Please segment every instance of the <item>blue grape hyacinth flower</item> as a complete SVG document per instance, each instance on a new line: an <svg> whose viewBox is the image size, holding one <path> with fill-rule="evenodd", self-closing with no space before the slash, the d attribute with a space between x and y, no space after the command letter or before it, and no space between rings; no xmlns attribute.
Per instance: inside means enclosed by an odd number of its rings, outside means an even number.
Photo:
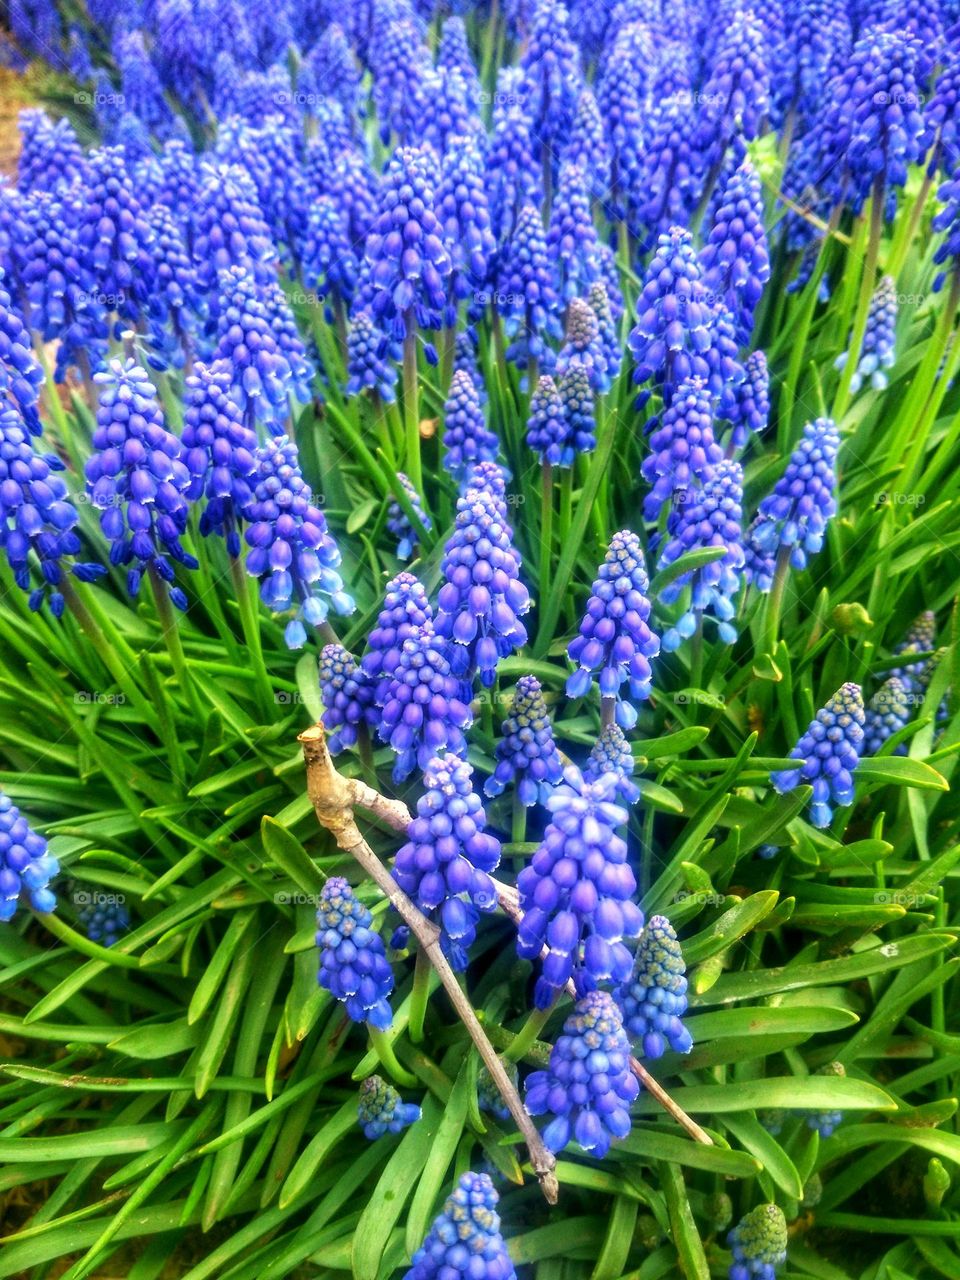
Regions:
<svg viewBox="0 0 960 1280"><path fill-rule="evenodd" d="M332 754L338 754L341 750L356 745L360 729L364 726L375 728L379 721L379 711L374 702L375 686L350 653L340 643L330 643L321 650L319 665L319 685L324 708L322 718L323 724L328 733L328 745Z"/></svg>
<svg viewBox="0 0 960 1280"><path fill-rule="evenodd" d="M436 196L436 210L452 267L449 284L449 298L444 318L448 326L455 327L459 303L473 298L488 280L497 246L492 227L484 176L483 158L474 138L454 137L444 158Z"/></svg>
<svg viewBox="0 0 960 1280"><path fill-rule="evenodd" d="M520 558L512 543L512 530L505 520L503 498L482 487L468 487L458 501L453 532L447 542L441 564L442 585L437 597L436 632L451 642L449 653L453 673L469 680L476 671L485 688L493 685L499 660L524 645L528 634L520 618L531 608L530 596L520 578Z"/></svg>
<svg viewBox="0 0 960 1280"><path fill-rule="evenodd" d="M427 621L403 642L396 666L392 669L386 690L376 695L383 707L378 736L398 754L392 776L396 782L404 782L417 764L424 770L441 751L447 750L456 755L465 755L467 747L464 730L472 724L472 713L463 698L463 681L452 673L449 657L450 643L444 638L436 635L433 622Z"/></svg>
<svg viewBox="0 0 960 1280"><path fill-rule="evenodd" d="M0 285L0 404L5 399L19 410L25 423L34 436L42 433L38 410L39 392L44 379L43 371L33 351L29 334L19 314L12 305L10 295Z"/></svg>
<svg viewBox="0 0 960 1280"><path fill-rule="evenodd" d="M721 558L680 576L662 590L659 600L666 605L674 602L688 585L691 593L688 607L674 625L662 634L662 647L667 652L678 650L683 640L693 635L700 620L709 613L716 620L719 637L725 644L733 644L737 637L734 600L740 590L745 559L742 529L742 470L738 462L724 461L708 472L702 489L688 489L668 520L668 535L659 558L658 569L675 562L688 552L710 548L723 548L725 553Z"/></svg>
<svg viewBox="0 0 960 1280"><path fill-rule="evenodd" d="M393 1024L389 1000L394 984L393 972L387 960L383 941L374 928L372 913L356 897L352 888L343 877L330 877L323 886L316 914L316 941L320 951L319 984L343 1004L348 1015L355 1022L367 1022L382 1031Z"/></svg>
<svg viewBox="0 0 960 1280"><path fill-rule="evenodd" d="M128 591L136 597L144 571L155 575L169 586L169 598L177 608L186 609L187 599L182 589L174 585L174 572L169 559L194 570L199 562L185 551L180 541L185 532L189 507L189 491L194 480L182 456L182 444L166 427L156 390L144 369L131 360L112 360L107 370L95 375L95 381L101 389L92 441L94 452L86 464L87 491L91 504L101 512L100 527L110 543L110 560L113 565L128 566Z"/></svg>
<svg viewBox="0 0 960 1280"><path fill-rule="evenodd" d="M883 390L887 385L886 370L892 368L896 360L895 340L898 311L898 297L896 284L892 277L884 276L877 286L870 303L860 357L850 383L850 392L855 394L867 379L874 390ZM849 352L843 352L836 359L835 368L842 371L849 358Z"/></svg>
<svg viewBox="0 0 960 1280"><path fill-rule="evenodd" d="M520 369L527 370L534 361L539 369L549 371L552 367L554 354L547 340L561 337L560 302L556 285L556 274L548 252L539 209L528 204L521 209L512 235L500 252L495 300L503 321L506 334L511 340L505 356Z"/></svg>
<svg viewBox="0 0 960 1280"><path fill-rule="evenodd" d="M568 305L565 340L556 360L556 373L561 376L573 370L582 370L586 375L591 387L600 396L610 389L610 379L606 364L605 348L600 339L599 318L589 302L581 298L573 298Z"/></svg>
<svg viewBox="0 0 960 1280"><path fill-rule="evenodd" d="M770 263L765 229L762 191L759 177L747 159L729 177L718 199L707 241L700 253L704 284L708 291L721 294L736 322L738 337L745 344L753 330L755 311L770 275Z"/></svg>
<svg viewBox="0 0 960 1280"><path fill-rule="evenodd" d="M681 1020L687 1008L687 989L686 968L681 947L670 921L665 916L653 916L647 923L641 936L630 979L615 990L614 995L623 1015L624 1026L631 1039L641 1043L643 1056L652 1059L660 1058L669 1046L675 1053L689 1053L694 1041Z"/></svg>
<svg viewBox="0 0 960 1280"><path fill-rule="evenodd" d="M865 710L864 738L861 756L871 756L877 754L887 739L905 727L911 716L911 694L906 683L895 675L890 675L867 703ZM902 743L895 749L895 754L906 754L906 744Z"/></svg>
<svg viewBox="0 0 960 1280"><path fill-rule="evenodd" d="M743 1217L727 1238L733 1252L733 1260L729 1272L729 1280L775 1280L777 1269L786 1259L788 1236L786 1221L782 1210L776 1204L768 1203L756 1207Z"/></svg>
<svg viewBox="0 0 960 1280"><path fill-rule="evenodd" d="M539 378L531 396L527 423L526 440L528 447L536 453L541 463L560 466L570 466L573 461L573 452L567 446L567 423L564 405L554 378L548 374L543 374Z"/></svg>
<svg viewBox="0 0 960 1280"><path fill-rule="evenodd" d="M59 863L48 851L46 839L34 831L8 796L0 791L0 922L9 922L16 912L21 892L25 890L33 910L44 913L54 912L57 899L48 884L59 873Z"/></svg>
<svg viewBox="0 0 960 1280"><path fill-rule="evenodd" d="M399 340L411 334L418 325L422 328L438 328L446 298L446 282L452 268L443 237L443 228L435 212L436 163L433 151L427 148L401 147L393 154L381 184L378 211L366 241L366 258L369 263L374 292L371 304L374 319L393 337Z"/></svg>
<svg viewBox="0 0 960 1280"><path fill-rule="evenodd" d="M421 1118L421 1108L416 1104L403 1102L398 1092L392 1085L375 1075L367 1078L359 1086L358 1121L366 1138L372 1142L388 1133L398 1134Z"/></svg>
<svg viewBox="0 0 960 1280"><path fill-rule="evenodd" d="M383 707L387 690L399 663L404 642L414 637L419 628L432 619L432 610L423 586L415 576L407 572L402 572L386 584L383 602L375 623L368 636L367 649L361 660L361 666L366 676L374 684L376 705Z"/></svg>
<svg viewBox="0 0 960 1280"><path fill-rule="evenodd" d="M627 845L617 831L628 823L627 811L615 802L619 779L611 772L590 783L572 765L546 802L551 818L542 842L528 865L520 873L517 884L524 916L518 928L518 951L522 958L537 960L546 949L535 991L535 1006L546 1009L570 978L581 995L605 981L625 982L632 970L632 957L622 939L640 936L644 917L634 901L636 879L627 859Z"/></svg>
<svg viewBox="0 0 960 1280"><path fill-rule="evenodd" d="M559 186L552 203L546 243L551 258L557 262L559 271L559 294L565 302L584 295L599 275L597 256L598 239L592 216L585 169L579 165L567 162L561 166Z"/></svg>
<svg viewBox="0 0 960 1280"><path fill-rule="evenodd" d="M395 402L398 375L387 336L376 326L368 313L362 310L352 315L347 342L347 365L348 379L345 389L348 395L358 395L366 389L387 403Z"/></svg>
<svg viewBox="0 0 960 1280"><path fill-rule="evenodd" d="M56 455L36 453L25 422L16 409L11 406L0 409L0 549L19 588L28 593L29 608L37 611L47 599L54 617L62 616L66 600L62 591L65 569L84 582L106 573L104 566L72 560L82 551L77 529L79 515L60 472L65 466ZM39 584L34 577L33 563L40 568Z"/></svg>
<svg viewBox="0 0 960 1280"><path fill-rule="evenodd" d="M752 434L760 434L766 430L769 422L770 401L769 396L769 372L765 353L761 349L750 353L743 365L745 375L744 380L733 387L731 394L722 401L722 415L732 424L727 453L743 448Z"/></svg>
<svg viewBox="0 0 960 1280"><path fill-rule="evenodd" d="M449 1196L421 1246L414 1255L410 1269L405 1273L404 1280L516 1280L516 1274L500 1230L500 1220L496 1210L498 1195L488 1174L468 1172L461 1175L456 1190Z"/></svg>
<svg viewBox="0 0 960 1280"><path fill-rule="evenodd" d="M78 912L77 922L91 941L106 947L113 946L130 927L130 917L126 906L114 896L95 892L82 895L88 899Z"/></svg>
<svg viewBox="0 0 960 1280"><path fill-rule="evenodd" d="M690 501L695 491L703 486L710 471L722 461L723 454L714 437L713 399L704 378L690 377L680 383L667 409L655 423L650 438L650 452L643 461L641 469L644 480L653 487L644 499L643 516L650 521L657 520L664 505L677 500L682 493L685 501Z"/></svg>
<svg viewBox="0 0 960 1280"><path fill-rule="evenodd" d="M439 924L441 945L454 970L465 970L469 949L474 940L479 913L494 911L498 897L490 875L500 863L500 842L485 830L486 818L481 800L472 787L472 767L456 753L430 759L424 770L425 793L417 802L417 813L407 828L407 841L396 854L394 875L399 885L427 915Z"/></svg>
<svg viewBox="0 0 960 1280"><path fill-rule="evenodd" d="M497 768L485 784L485 793L492 797L502 794L511 783L515 784L520 803L528 807L548 799L554 787L563 779L563 766L554 739L549 716L540 683L535 676L527 675L518 680L509 714L503 721L501 738L496 747Z"/></svg>
<svg viewBox="0 0 960 1280"><path fill-rule="evenodd" d="M821 1138L829 1138L841 1122L844 1114L839 1110L821 1112L813 1112L806 1115L805 1120L807 1127L818 1132ZM837 1078L841 1079L846 1077L846 1070L843 1063L839 1061L833 1061L820 1068L816 1074L820 1077Z"/></svg>
<svg viewBox="0 0 960 1280"><path fill-rule="evenodd" d="M562 461L569 458L571 464L577 456L594 451L596 444L595 428L596 424L594 395L586 369L581 366L574 366L562 374L559 383L559 393L564 413L566 440L561 456Z"/></svg>
<svg viewBox="0 0 960 1280"><path fill-rule="evenodd" d="M836 460L840 442L838 430L832 419L820 418L805 425L803 437L791 456L784 474L777 482L773 492L762 500L753 532L753 539L766 554L774 556L779 548L789 549L789 563L796 569L805 569L808 558L821 550L827 526L836 512Z"/></svg>
<svg viewBox="0 0 960 1280"><path fill-rule="evenodd" d="M701 106L695 144L701 156L704 170L719 163L735 137L740 136L749 141L757 137L769 108L771 73L763 28L752 10L738 10L718 40L714 58L699 98Z"/></svg>
<svg viewBox="0 0 960 1280"><path fill-rule="evenodd" d="M330 606L340 615L351 613L356 606L337 571L341 555L322 512L314 505L311 490L302 475L296 445L285 437L271 438L257 450L257 471L253 499L244 514L249 524L244 535L247 543L246 572L260 581L260 598L276 614L295 610L285 627L285 642L290 649L302 648L307 638L305 625L320 626L326 619Z"/></svg>
<svg viewBox="0 0 960 1280"><path fill-rule="evenodd" d="M631 1127L629 1108L639 1093L639 1083L630 1068L630 1045L616 1004L609 994L594 990L578 1001L550 1055L548 1068L531 1073L526 1082L525 1106L533 1116L548 1115L550 1119L543 1132L544 1144L557 1154L573 1140L587 1153L601 1159L607 1154L613 1141L627 1137Z"/></svg>
<svg viewBox="0 0 960 1280"><path fill-rule="evenodd" d="M833 806L849 806L854 800L854 774L858 765L863 746L865 713L861 689L856 683L848 682L837 691L817 714L790 753L791 758L800 762L796 768L771 772L771 782L778 793L784 794L803 784L810 784L814 790L809 813L811 821L818 828L828 828L833 818Z"/></svg>
<svg viewBox="0 0 960 1280"><path fill-rule="evenodd" d="M898 656L911 656L917 654L932 654L936 646L937 630L936 614L931 610L925 610L916 617L907 630L903 638L893 649L893 653ZM900 678L909 689L915 684L925 687L925 680L933 662L933 657L927 657L892 669L889 674Z"/></svg>
<svg viewBox="0 0 960 1280"><path fill-rule="evenodd" d="M397 541L397 558L402 561L409 560L419 544L420 534L398 501L392 500L388 506L386 526L388 531ZM432 529L432 522L423 510L420 496L407 476L401 472L397 472L396 476L415 514L426 531Z"/></svg>
<svg viewBox="0 0 960 1280"><path fill-rule="evenodd" d="M477 387L469 371L457 370L453 374L444 408L444 422L443 441L444 448L443 465L458 481L462 481L475 464L482 461L495 461L499 450L499 439L486 425Z"/></svg>
<svg viewBox="0 0 960 1280"><path fill-rule="evenodd" d="M615 796L616 803L623 805L637 804L641 796L641 789L633 780L635 762L628 742L622 730L615 723L602 727L583 770L583 776L586 782L596 782L607 773L616 777Z"/></svg>
<svg viewBox="0 0 960 1280"><path fill-rule="evenodd" d="M636 709L622 695L622 686L627 684L631 700L645 700L651 695L652 669L649 661L660 652L660 640L648 625L651 607L647 594L649 585L642 548L637 535L625 529L614 535L594 583L577 635L568 646L568 656L578 669L569 677L566 686L567 696L573 698L585 696L597 672L601 699L616 699L616 721L626 730L636 723Z"/></svg>
<svg viewBox="0 0 960 1280"><path fill-rule="evenodd" d="M106 308L134 325L142 318L154 285L154 236L133 186L122 147L102 147L89 153L90 177L85 189L78 239L82 267L104 300Z"/></svg>

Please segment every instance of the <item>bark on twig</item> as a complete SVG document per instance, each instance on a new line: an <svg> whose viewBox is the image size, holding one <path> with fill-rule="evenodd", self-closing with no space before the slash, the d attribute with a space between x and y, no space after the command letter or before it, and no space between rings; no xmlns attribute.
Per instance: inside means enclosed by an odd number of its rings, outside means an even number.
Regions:
<svg viewBox="0 0 960 1280"><path fill-rule="evenodd" d="M359 780L344 778L335 768L326 746L322 725L317 725L300 735L307 767L307 790L320 824L332 832L340 847L354 856L380 886L422 943L422 937L394 895L399 894L420 917L428 930L437 931L400 889L361 836L353 815L353 805L359 805L394 831L404 835L412 816L403 801L389 799ZM714 1145L712 1139L679 1105L635 1057L630 1058L631 1070L646 1090L695 1141L705 1145ZM518 926L523 918L516 890L492 877L501 908ZM458 994L457 1011L465 1005L476 1024L477 1029L502 1070L502 1065L465 998L437 944L435 948L448 972ZM366 861L355 852L362 845L372 862ZM508 1098L491 1068L491 1074L509 1106ZM573 1000L577 998L571 981L566 987ZM480 1044L469 1023L464 1019L479 1050ZM512 1083L503 1071L504 1079L514 1094ZM489 1069L490 1064L481 1050L481 1055ZM443 982L443 972L438 967L438 973Z"/></svg>
<svg viewBox="0 0 960 1280"><path fill-rule="evenodd" d="M324 730L319 723L299 736L306 765L308 795L320 824L331 832L339 847L351 855L378 885L413 932L432 963L458 1015L467 1030L526 1143L531 1163L547 1202L556 1205L559 1189L555 1171L556 1159L546 1146L521 1100L498 1055L486 1035L470 1003L461 988L440 947L439 930L404 893L359 832L353 813L356 804L398 828L402 810L409 822L409 814L400 802L389 800L358 780L344 778L335 768L326 745Z"/></svg>

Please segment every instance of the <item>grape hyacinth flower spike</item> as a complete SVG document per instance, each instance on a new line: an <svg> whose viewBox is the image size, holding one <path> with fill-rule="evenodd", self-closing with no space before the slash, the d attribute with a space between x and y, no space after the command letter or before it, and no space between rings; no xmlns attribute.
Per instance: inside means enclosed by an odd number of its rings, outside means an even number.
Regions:
<svg viewBox="0 0 960 1280"><path fill-rule="evenodd" d="M615 802L622 805L632 805L637 803L641 796L641 790L633 780L635 762L628 742L620 727L614 723L603 727L591 751L583 771L585 782L597 782L604 774L612 774L616 777Z"/></svg>
<svg viewBox="0 0 960 1280"><path fill-rule="evenodd" d="M388 506L386 528L397 540L397 558L403 562L410 559L419 543L420 533L398 501L393 499ZM423 509L420 497L409 478L403 472L397 472L396 477L409 501L414 513L425 531L432 529L432 522Z"/></svg>
<svg viewBox="0 0 960 1280"><path fill-rule="evenodd" d="M708 239L700 253L704 284L710 292L722 295L736 322L739 340L743 343L748 342L753 329L755 311L770 275L769 254L763 220L764 212L760 180L749 161L745 160L731 175L718 201Z"/></svg>
<svg viewBox="0 0 960 1280"><path fill-rule="evenodd" d="M558 1154L574 1139L585 1152L602 1159L614 1140L628 1137L631 1126L629 1107L639 1094L639 1083L630 1068L630 1043L623 1026L619 1009L609 993L594 991L584 995L564 1024L563 1033L551 1050L548 1068L531 1073L526 1082L525 1105L532 1116L547 1115L551 1118L542 1134L546 1147Z"/></svg>
<svg viewBox="0 0 960 1280"><path fill-rule="evenodd" d="M341 877L331 877L324 884L316 914L317 927L316 940L320 953L319 984L343 1004L350 1019L356 1022L368 1022L379 1030L387 1030L393 1021L389 998L394 986L394 976L386 957L383 940L373 927L373 918L368 908L359 901L347 881Z"/></svg>
<svg viewBox="0 0 960 1280"><path fill-rule="evenodd" d="M284 437L269 440L257 450L257 472L253 498L244 515L250 523L244 535L249 549L246 559L246 573L259 580L262 603L277 614L295 610L285 627L285 642L290 649L302 648L307 640L306 625L318 627L325 621L331 605L337 614L350 614L356 606L337 571L341 555L322 512L313 504L312 493L302 475L296 445Z"/></svg>
<svg viewBox="0 0 960 1280"><path fill-rule="evenodd" d="M807 424L801 441L792 454L785 471L771 494L762 500L759 510L759 523L755 525L753 535L759 547L772 556L781 550L784 560L797 569L805 569L809 555L820 552L829 520L836 514L836 460L840 442L837 427L831 418L819 418Z"/></svg>
<svg viewBox="0 0 960 1280"><path fill-rule="evenodd" d="M518 680L510 712L502 723L502 736L496 747L497 764L493 775L487 779L484 789L487 795L493 797L501 794L511 782L515 783L519 802L528 807L547 800L553 789L563 778L563 768L555 742L545 701L538 679L530 674Z"/></svg>
<svg viewBox="0 0 960 1280"><path fill-rule="evenodd" d="M27 425L16 408L8 406L0 408L0 549L19 588L28 593L29 609L37 611L47 599L54 617L62 616L66 601L63 591L65 567L63 561L80 553L82 544L76 530L80 517L61 474L65 467L57 455L36 453ZM69 572L82 581L90 581L106 572L103 566L75 561L69 564ZM39 585L35 580L32 565L34 561L40 567Z"/></svg>
<svg viewBox="0 0 960 1280"><path fill-rule="evenodd" d="M644 500L644 519L656 522L664 505L672 501L690 501L694 499L696 489L702 486L711 470L722 461L723 454L714 437L712 396L706 382L700 378L688 378L681 383L650 437L650 452L643 461L641 469L643 478L653 487Z"/></svg>
<svg viewBox="0 0 960 1280"><path fill-rule="evenodd" d="M83 893L87 900L77 915L77 922L90 940L106 947L113 946L130 927L130 917L126 907L113 896L100 893ZM81 899L81 894L77 894L77 900Z"/></svg>
<svg viewBox="0 0 960 1280"><path fill-rule="evenodd" d="M450 645L444 638L436 635L432 621L427 621L403 642L396 666L392 669L386 691L377 693L378 702L382 699L383 710L378 735L398 754L392 776L398 784L406 779L417 764L424 770L442 750L465 755L467 747L464 731L474 721L469 706L462 700L463 682L452 673L448 656Z"/></svg>
<svg viewBox="0 0 960 1280"><path fill-rule="evenodd" d="M691 586L689 605L674 625L664 632L661 645L667 653L678 649L683 640L692 636L708 611L715 619L721 641L730 645L736 641L734 600L741 587L745 555L742 543L742 470L738 462L724 461L708 473L703 489L688 490L671 515L668 525L668 537L659 560L658 569L672 564L689 551L722 547L725 553L721 558L680 577L663 589L659 598L665 605L675 601L687 585Z"/></svg>
<svg viewBox="0 0 960 1280"><path fill-rule="evenodd" d="M833 815L832 805L847 806L854 802L853 775L859 763L864 737L865 712L860 685L847 682L832 696L810 724L790 753L791 758L800 762L796 768L771 772L771 783L780 795L792 791L800 785L809 784L814 788L809 817L814 826L823 829L830 825Z"/></svg>
<svg viewBox="0 0 960 1280"><path fill-rule="evenodd" d="M555 355L546 340L561 337L560 302L555 285L555 274L548 252L539 210L529 203L521 209L513 235L500 254L496 298L507 336L511 339L505 357L522 370L528 370L531 385L536 385L535 373L551 370Z"/></svg>
<svg viewBox="0 0 960 1280"><path fill-rule="evenodd" d="M769 390L769 374L766 356L762 349L751 353L744 362L744 380L733 387L730 394L722 400L722 415L730 421L732 428L726 450L727 456L744 447L751 434L759 434L767 429L770 409Z"/></svg>
<svg viewBox="0 0 960 1280"><path fill-rule="evenodd" d="M594 782L587 782L576 768L570 766L545 804L552 817L539 848L517 879L523 918L518 928L518 951L521 957L536 960L547 947L534 995L536 1008L548 1008L570 978L581 995L605 981L625 982L632 970L632 957L622 939L640 936L644 917L633 900L637 884L627 858L627 845L617 831L628 823L627 811L615 802L618 780L614 773L604 774Z"/></svg>
<svg viewBox="0 0 960 1280"><path fill-rule="evenodd" d="M743 1217L727 1238L733 1253L733 1261L729 1271L729 1280L775 1280L777 1268L786 1260L788 1237L786 1221L782 1210L776 1204L768 1203L756 1207Z"/></svg>
<svg viewBox="0 0 960 1280"><path fill-rule="evenodd" d="M571 466L574 454L566 445L567 433L565 409L554 378L548 374L540 375L530 400L526 434L526 445L537 454L542 465Z"/></svg>
<svg viewBox="0 0 960 1280"><path fill-rule="evenodd" d="M132 361L112 360L107 370L94 376L101 389L93 438L94 452L86 464L87 491L92 505L101 512L100 527L111 544L110 563L129 566L127 588L132 596L137 596L144 571L168 585L170 601L179 609L186 609L187 599L181 588L172 585L175 576L168 557L188 568L197 569L197 562L181 545L188 514L188 493L194 481L182 457L182 443L166 428L156 391L145 370Z"/></svg>
<svg viewBox="0 0 960 1280"><path fill-rule="evenodd" d="M257 467L257 434L243 422L240 409L230 393L232 379L229 368L221 362L209 366L198 361L185 380L184 426L182 434L183 458L193 479L189 496L206 498L200 521L200 535L219 534L225 538L229 554L234 558L240 555L240 522L252 499Z"/></svg>
<svg viewBox="0 0 960 1280"><path fill-rule="evenodd" d="M902 641L897 644L893 651L897 655L932 654L936 647L937 629L936 616L933 611L927 610L920 613L907 630ZM914 661L890 671L889 675L900 677L909 688L913 682L921 685L933 661L932 656L918 661Z"/></svg>
<svg viewBox="0 0 960 1280"><path fill-rule="evenodd" d="M365 1079L360 1085L358 1108L358 1121L366 1138L372 1142L387 1133L398 1134L421 1118L421 1108L416 1104L404 1103L396 1089L379 1076L374 1075Z"/></svg>
<svg viewBox="0 0 960 1280"><path fill-rule="evenodd" d="M424 770L425 793L417 803L417 814L407 827L407 841L396 854L394 873L397 882L423 912L439 924L441 946L453 969L465 970L469 949L474 939L479 913L496 909L497 893L490 876L500 862L500 841L485 831L486 818L480 797L473 791L471 766L454 754L431 758Z"/></svg>
<svg viewBox="0 0 960 1280"><path fill-rule="evenodd" d="M494 685L498 660L523 646L528 635L520 619L532 606L529 595L519 576L520 559L512 544L512 530L505 520L502 498L485 488L471 487L459 498L453 532L446 545L440 573L444 581L437 598L436 632L450 642L450 660L453 673L468 680L477 671L485 688Z"/></svg>
<svg viewBox="0 0 960 1280"><path fill-rule="evenodd" d="M585 299L575 298L570 301L567 311L566 336L556 362L556 373L562 375L576 369L582 370L586 375L594 392L600 396L610 389L610 379L607 369L604 347L600 339L600 326L597 314Z"/></svg>
<svg viewBox="0 0 960 1280"><path fill-rule="evenodd" d="M636 708L621 695L622 685L627 684L631 700L645 700L650 696L652 681L651 659L660 653L660 640L648 625L651 607L647 594L649 584L641 545L637 534L625 530L614 535L594 583L577 635L568 647L568 656L578 669L569 677L566 686L567 697L584 697L597 672L600 692L606 724L615 717L623 729L631 729L636 722Z"/></svg>
<svg viewBox="0 0 960 1280"><path fill-rule="evenodd" d="M516 1280L516 1274L500 1229L500 1220L496 1210L498 1195L488 1174L468 1172L461 1175L456 1190L449 1196L421 1246L414 1255L410 1269L405 1273L404 1280Z"/></svg>
<svg viewBox="0 0 960 1280"><path fill-rule="evenodd" d="M458 481L462 481L475 463L482 461L495 461L499 448L499 438L486 427L483 411L476 385L470 373L462 370L454 372L444 408L444 425L443 440L444 450L443 465Z"/></svg>
<svg viewBox="0 0 960 1280"><path fill-rule="evenodd" d="M48 884L59 872L59 863L48 851L46 840L32 829L8 796L0 792L0 922L9 922L15 914L22 889L26 891L30 904L35 911L49 913L56 909L56 898Z"/></svg>
<svg viewBox="0 0 960 1280"><path fill-rule="evenodd" d="M865 720L862 756L872 756L877 754L887 739L905 727L911 716L911 694L906 683L894 675L889 677L872 696L865 709ZM905 755L907 751L906 743L901 743L895 750L894 754Z"/></svg>
<svg viewBox="0 0 960 1280"><path fill-rule="evenodd" d="M379 710L374 703L375 686L350 653L340 643L330 643L321 650L319 665L319 684L324 709L322 717L323 724L328 733L328 745L332 755L356 744L360 730L365 726L375 728L379 721Z"/></svg>
<svg viewBox="0 0 960 1280"><path fill-rule="evenodd" d="M391 680L399 664L402 648L405 641L414 637L419 628L432 619L432 610L423 587L415 576L407 572L402 572L388 582L385 589L383 603L374 626L368 635L367 650L360 661L365 676L373 683L376 704L382 707Z"/></svg>
<svg viewBox="0 0 960 1280"><path fill-rule="evenodd" d="M654 1059L661 1057L668 1047L678 1053L689 1053L693 1043L690 1033L681 1020L687 1008L687 989L686 968L680 944L669 920L662 916L653 916L647 923L641 936L630 979L615 991L615 997L623 1015L624 1026L631 1039L641 1043L644 1057Z"/></svg>
<svg viewBox="0 0 960 1280"><path fill-rule="evenodd" d="M386 335L376 327L370 315L365 311L358 311L351 319L347 340L347 366L348 378L345 389L348 395L357 395L366 390L387 403L393 403L396 399L397 368L391 356L390 345Z"/></svg>
<svg viewBox="0 0 960 1280"><path fill-rule="evenodd" d="M809 1128L818 1132L821 1138L829 1138L843 1119L841 1110L833 1110L822 1112L811 1112L806 1117L806 1123ZM820 1068L817 1072L817 1076L839 1079L846 1078L846 1070L843 1063L839 1061L833 1061Z"/></svg>
<svg viewBox="0 0 960 1280"><path fill-rule="evenodd" d="M850 380L850 392L855 395L867 379L874 390L883 390L887 385L886 371L896 362L895 338L898 310L898 296L895 281L889 276L884 276L878 285L871 300L857 367ZM849 358L849 352L843 352L836 359L835 368L843 370Z"/></svg>

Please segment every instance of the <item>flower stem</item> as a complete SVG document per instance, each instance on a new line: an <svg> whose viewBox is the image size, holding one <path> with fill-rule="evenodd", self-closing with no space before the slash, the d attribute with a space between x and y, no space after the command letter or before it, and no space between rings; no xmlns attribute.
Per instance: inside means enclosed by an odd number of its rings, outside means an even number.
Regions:
<svg viewBox="0 0 960 1280"><path fill-rule="evenodd" d="M552 554L553 506L553 468L550 462L544 461L542 465L542 494L539 573L540 599L544 599L548 593Z"/></svg>
<svg viewBox="0 0 960 1280"><path fill-rule="evenodd" d="M257 689L262 705L262 710L270 719L272 706L275 700L263 658L262 641L256 608L251 597L250 580L244 569L239 556L228 555L229 565L239 612L244 640L251 659Z"/></svg>
<svg viewBox="0 0 960 1280"><path fill-rule="evenodd" d="M778 551L772 587L767 600L767 606L764 621L764 640L761 651L772 656L777 644L780 618L785 588L789 572L791 548L782 545Z"/></svg>
<svg viewBox="0 0 960 1280"><path fill-rule="evenodd" d="M417 333L416 322L412 312L408 311L405 316L405 334L403 346L403 401L406 447L405 465L406 473L418 494L423 495L422 471L420 452L419 413L417 360Z"/></svg>
<svg viewBox="0 0 960 1280"><path fill-rule="evenodd" d="M196 690L186 662L180 637L177 617L170 599L167 585L161 578L151 563L148 573L165 644L176 676L182 690L188 699L192 710L197 718L198 723L202 723L202 713Z"/></svg>
<svg viewBox="0 0 960 1280"><path fill-rule="evenodd" d="M424 1036L424 1022L430 987L431 969L428 956L421 946L417 951L413 984L410 1000L408 1022L408 1031L411 1041L416 1044L422 1043Z"/></svg>
<svg viewBox="0 0 960 1280"><path fill-rule="evenodd" d="M847 355L833 407L832 417L838 424L849 406L851 381L859 362L868 320L870 306L875 287L880 244L883 227L884 200L882 178L877 178L874 182L870 212L870 229L857 309Z"/></svg>
<svg viewBox="0 0 960 1280"><path fill-rule="evenodd" d="M547 1009L534 1009L528 1016L522 1027L501 1056L507 1061L519 1062L530 1049L549 1019L557 1003L556 997Z"/></svg>
<svg viewBox="0 0 960 1280"><path fill-rule="evenodd" d="M516 787L513 793L511 823L511 841L515 844L522 844L526 840L527 808L521 801Z"/></svg>
<svg viewBox="0 0 960 1280"><path fill-rule="evenodd" d="M372 1047L384 1068L393 1078L397 1083L409 1088L418 1086L418 1080L401 1065L396 1056L392 1041L387 1034L371 1024L366 1023Z"/></svg>

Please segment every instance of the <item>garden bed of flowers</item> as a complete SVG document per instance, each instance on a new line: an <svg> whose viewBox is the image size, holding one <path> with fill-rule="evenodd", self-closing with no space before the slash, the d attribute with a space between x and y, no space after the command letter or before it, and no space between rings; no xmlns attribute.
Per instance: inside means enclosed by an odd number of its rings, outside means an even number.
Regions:
<svg viewBox="0 0 960 1280"><path fill-rule="evenodd" d="M0 60L24 78L19 162L0 193L0 1278L512 1280L922 1280L960 1277L958 907L960 452L960 14L954 0L569 0L343 0L198 0L11 0Z"/></svg>

